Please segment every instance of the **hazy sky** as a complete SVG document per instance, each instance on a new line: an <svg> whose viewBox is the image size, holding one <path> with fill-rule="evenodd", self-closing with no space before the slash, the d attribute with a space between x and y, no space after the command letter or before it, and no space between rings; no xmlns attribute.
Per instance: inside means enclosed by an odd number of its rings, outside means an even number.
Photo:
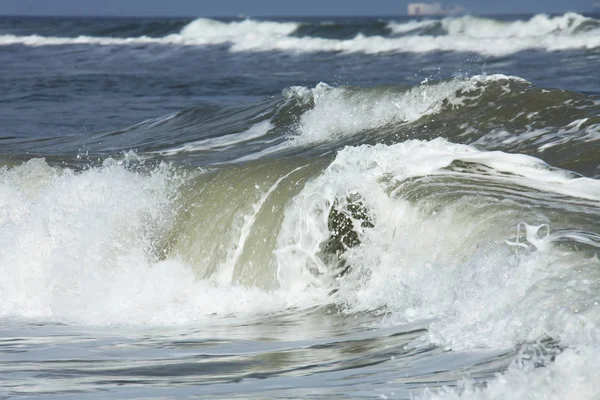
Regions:
<svg viewBox="0 0 600 400"><path fill-rule="evenodd" d="M251 16L338 15L399 15L405 13L408 0L0 0L0 15L102 15L145 16L236 16L241 14ZM540 12L557 13L568 11L589 11L594 0L448 0L445 4L460 4L472 13L536 13Z"/></svg>

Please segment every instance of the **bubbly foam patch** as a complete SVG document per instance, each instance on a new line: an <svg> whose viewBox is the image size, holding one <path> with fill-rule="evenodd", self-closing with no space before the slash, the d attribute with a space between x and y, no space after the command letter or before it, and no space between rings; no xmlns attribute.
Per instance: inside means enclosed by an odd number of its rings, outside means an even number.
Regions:
<svg viewBox="0 0 600 400"><path fill-rule="evenodd" d="M294 22L246 21L223 22L201 18L190 23L179 33L159 38L143 37L121 38L106 38L85 36L73 37L45 37L37 35L20 36L14 35L0 35L0 45L21 44L31 46L62 45L75 45L79 44L120 46L127 45L152 44L196 46L217 45L229 45L232 52L260 52L281 51L301 53L314 52L332 52L373 54L395 52L422 53L435 51L472 52L487 56L501 56L527 50L561 51L575 49L592 49L600 47L600 21L573 13L569 13L553 18L540 14L527 21L508 22L474 17L447 18L441 21L413 21L402 24L392 23L388 26L396 34L406 34L400 37L365 36L361 34L347 40L290 36L300 25ZM437 36L418 34L418 30L439 23L448 34ZM520 40L509 40L516 37Z"/></svg>
<svg viewBox="0 0 600 400"><path fill-rule="evenodd" d="M600 389L597 384L600 380L600 365L599 348L584 347L579 349L567 349L557 356L554 362L541 368L535 368L532 361L518 361L513 363L505 373L499 374L487 384L486 388L478 387L471 381L462 381L458 388L446 388L440 391L428 390L415 398L426 400L432 400L461 399L466 400L491 399L514 400L537 399L583 399L596 400L600 394Z"/></svg>
<svg viewBox="0 0 600 400"><path fill-rule="evenodd" d="M561 236L547 233L553 229L547 214L539 210L523 208L507 193L502 201L485 192L468 194L471 189L454 201L432 200L409 201L402 196L400 182L425 175L458 178L465 174L444 169L457 160L486 166L498 172L485 178L493 185L517 185L535 192L539 190L596 201L600 198L600 184L594 179L574 178L569 174L551 169L541 161L532 157L494 152L481 152L470 146L451 144L440 138L430 142L410 141L391 146L364 146L344 149L323 175L309 184L290 206L279 238L280 278L283 284L295 285L307 271L320 271L327 283L327 267L319 257L320 246L329 236L328 216L332 206L351 199L358 199L367 209L375 228L365 228L354 222L361 241L360 246L349 249L343 256L356 272L355 277L341 280L338 299L352 311L373 310L384 306L393 311L395 321L408 321L440 317L430 328L430 341L455 349L509 346L546 335L575 342L577 334L570 334L566 327L579 326L579 319L599 320L596 289L600 284L599 261L587 254L565 253L556 249L553 244ZM515 243L518 226L531 227L522 231L520 245ZM576 292L563 291L569 286L577 287Z"/></svg>
<svg viewBox="0 0 600 400"><path fill-rule="evenodd" d="M560 216L584 206L593 211L600 198L600 184L594 179L576 178L533 157L484 151L438 139L429 142L413 140L390 146L345 147L321 175L308 182L302 191L288 205L277 241L276 257L281 288L273 292L196 280L189 267L176 256L161 257L161 239L170 228L181 177L166 164L144 173L122 161L108 160L103 166L79 172L52 168L39 158L0 172L0 318L29 317L80 324L162 324L185 323L230 314L240 317L295 307L308 307L334 302L348 313L385 309L383 324L432 319L426 341L455 351L485 347L504 348L550 336L564 348L553 360L543 359L545 367L535 367L540 359L520 359L481 389L466 380L459 388L423 393L422 398L530 398L534 395L551 398L591 398L598 394L600 339L597 326L600 319L600 260L593 254L557 244L568 235L584 245L584 232L561 221ZM329 213L334 206L343 209L352 201L363 203L365 215L374 226L362 226L356 219L351 222L361 242L341 255L351 269L342 279L328 275L329 267L319 255L321 244L330 236ZM546 200L561 207L548 212ZM333 286L338 291L326 297Z"/></svg>
<svg viewBox="0 0 600 400"><path fill-rule="evenodd" d="M288 293L268 293L258 289L217 285L207 281L197 281L191 269L175 255L165 258L161 246L174 218L173 204L181 178L166 165L145 173L127 168L123 162L108 160L103 166L76 173L71 170L50 168L42 159L34 159L16 167L0 171L0 318L35 318L77 324L109 325L118 324L161 324L188 323L215 315L235 314L241 316L284 309L295 303L295 295ZM300 293L299 298L311 295Z"/></svg>
<svg viewBox="0 0 600 400"><path fill-rule="evenodd" d="M562 221L555 213L574 212L580 201L583 207L593 207L600 198L600 183L594 179L576 178L570 173L553 169L537 158L522 155L479 151L472 147L437 139L429 142L413 140L390 146L381 145L344 148L321 176L309 183L288 207L278 243L279 276L283 286L292 288L312 278L312 285L332 285L338 288L333 298L349 312L386 309L384 325L431 319L426 341L452 350L466 351L477 348L511 348L520 344L551 337L566 348L553 360L536 356L518 359L506 373L494 379L483 389L466 380L461 388L422 394L426 399L459 398L473 399L486 398L588 398L598 394L598 361L600 353L600 261L595 253L557 246L561 240L568 238L586 244L585 233L577 226L570 226L571 218ZM345 276L335 277L321 256L322 245L331 235L330 214L333 207L352 215L348 206L352 202L363 207L361 220L352 216L352 226L359 240L359 245L347 248L341 255L349 269ZM559 211L546 209L543 202L548 197L562 205ZM530 197L539 199L536 207L530 207ZM365 216L374 226L360 224ZM548 365L538 369L540 360ZM422 337L415 344L424 344Z"/></svg>

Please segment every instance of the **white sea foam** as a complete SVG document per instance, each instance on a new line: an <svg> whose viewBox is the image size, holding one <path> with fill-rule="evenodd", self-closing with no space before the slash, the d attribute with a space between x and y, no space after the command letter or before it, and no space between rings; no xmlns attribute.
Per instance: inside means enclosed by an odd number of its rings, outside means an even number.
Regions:
<svg viewBox="0 0 600 400"><path fill-rule="evenodd" d="M76 37L51 37L36 35L19 36L17 35L0 35L0 45L8 45L21 44L34 47L39 46L74 45L103 45L107 46L111 45L115 46L124 45L133 45L157 43L169 44L168 40L160 38L154 38L143 36L139 37L125 38L92 37L83 35Z"/></svg>
<svg viewBox="0 0 600 400"><path fill-rule="evenodd" d="M395 34L406 33L410 32L424 28L431 27L439 24L439 20L425 20L419 21L415 20L411 20L411 21L403 23L399 23L395 22L388 23L387 27Z"/></svg>
<svg viewBox="0 0 600 400"><path fill-rule="evenodd" d="M359 34L351 39L329 39L313 37L295 37L291 35L300 24L292 22L245 21L223 22L201 18L189 23L180 33L158 38L143 37L123 38L110 38L83 36L73 38L59 37L0 35L0 45L22 44L32 46L89 44L94 45L139 45L152 44L197 46L216 45L229 45L232 52L254 52L283 51L300 53L311 52L330 52L374 54L392 52L422 53L436 51L473 52L489 56L500 56L526 50L559 51L573 49L591 49L600 47L600 22L574 13L552 18L544 15L538 15L527 21L505 22L473 17L447 18L440 22L448 34L439 36L419 35L408 35L401 37L366 36ZM390 29L396 33L406 33L430 25L432 21L412 22L402 24L389 24Z"/></svg>
<svg viewBox="0 0 600 400"><path fill-rule="evenodd" d="M290 206L280 237L280 275L282 282L293 285L306 279L297 279L310 270L328 271L317 256L321 245L329 236L328 211L334 203L343 204L349 196L359 197L369 209L370 218L375 221L375 228L363 229L358 224L362 245L347 252L346 261L363 274L355 287L346 280L339 290L340 300L352 310L370 310L384 306L394 311L392 320L404 321L441 317L430 328L430 341L454 349L510 346L546 335L574 344L581 340L588 344L589 333L584 334L588 325L594 327L600 320L597 289L600 284L599 259L577 254L567 256L554 248L546 226L528 227L525 241L521 243L530 250L515 258L515 253L520 247L513 244L518 225L524 221L539 225L548 223L547 216L539 212L522 210L511 200L500 202L484 194L468 196L433 212L427 204L413 203L394 196L396 182L424 175L453 173L442 169L456 159L486 165L502 174L487 177L492 182L503 182L595 201L600 200L600 184L595 179L573 178L569 173L552 170L541 161L532 157L494 152L481 152L469 146L451 144L440 138L430 142L410 141L391 146L362 146L343 150L322 176L309 184ZM577 291L567 291L567 287L577 287Z"/></svg>
<svg viewBox="0 0 600 400"><path fill-rule="evenodd" d="M304 103L314 100L314 107L302 115L298 125L296 135L292 137L291 145L301 145L315 142L326 141L393 124L415 121L425 116L439 112L445 106L460 106L465 99L464 92L471 92L470 97L481 95L487 84L493 82L502 83L508 86L511 81L527 83L522 78L498 74L494 75L477 75L466 79L460 78L432 84L426 83L416 86L404 92L386 91L378 88L370 90L364 88L359 91L343 88L333 88L321 82L313 89L295 87L283 92L289 98L295 98ZM458 92L463 92L463 97L457 97Z"/></svg>
<svg viewBox="0 0 600 400"><path fill-rule="evenodd" d="M453 18L447 18L441 21L442 26L447 33L452 36L466 36L476 38L537 38L549 35L565 36L574 35L581 32L578 30L598 30L600 27L600 21L577 14L577 13L570 12L563 15L553 17L543 14L537 15L526 21L516 21L510 22L478 17L468 16ZM585 29L586 24L589 28Z"/></svg>
<svg viewBox="0 0 600 400"><path fill-rule="evenodd" d="M416 398L427 400L480 400L488 399L507 400L545 399L552 400L579 399L596 400L600 394L600 389L598 385L600 381L600 360L598 348L586 346L578 349L567 349L557 356L554 362L542 368L534 368L532 362L514 362L505 373L499 374L487 384L486 388L478 387L471 381L463 381L457 389L446 388L440 391L434 391L428 390Z"/></svg>
<svg viewBox="0 0 600 400"><path fill-rule="evenodd" d="M541 208L523 206L513 199L499 200L492 195L466 189L462 199L429 198L436 188L411 200L403 198L400 183L426 175L463 178L471 175L445 169L455 160L482 165L497 173L477 176L497 187L504 184L519 185L520 191L567 197L592 207L600 200L600 182L553 169L534 157L485 151L439 139L428 142L414 140L390 146L346 147L322 174L309 182L287 206L275 253L281 287L271 292L197 280L189 267L176 256L160 260L160 240L172 225L172 205L180 178L165 165L147 174L137 173L110 159L101 167L78 172L50 168L43 160L34 160L0 172L0 317L33 317L83 324L169 324L196 321L212 314L244 316L296 307L309 307L335 301L350 312L386 308L384 324L431 319L427 341L456 351L484 347L503 348L549 335L567 348L546 368L535 368L531 362L517 362L481 390L466 382L462 388L422 394L423 398L531 398L534 392L552 398L593 398L597 393L600 340L597 327L600 320L600 262L597 257L555 246L554 220ZM337 201L338 207L354 196L362 200L376 226L367 229L356 225L362 243L343 255L353 270L340 282L339 291L331 298L326 297L334 278L326 279L328 268L319 257L320 244L329 237L328 210ZM274 185L255 204L254 213L261 208ZM517 238L517 224L525 233Z"/></svg>
<svg viewBox="0 0 600 400"><path fill-rule="evenodd" d="M536 15L528 20L507 21L473 16L448 17L441 20L433 20L411 21L403 23L394 22L388 23L388 28L395 33L404 33L425 28L439 26L444 33L453 36L466 36L476 38L516 38L539 37L550 35L570 35L600 29L600 21L573 12L569 12L562 15L552 17L545 14Z"/></svg>
<svg viewBox="0 0 600 400"><path fill-rule="evenodd" d="M31 46L89 44L94 45L137 45L141 44L188 45L196 46L209 45L215 45L227 43L233 43L241 39L261 42L271 38L284 37L296 30L299 24L295 23L261 22L248 20L226 23L210 19L198 18L187 25L177 34L171 34L160 38L144 36L126 38L82 36L74 37L48 37L37 35L20 36L14 35L0 35L0 45L22 44Z"/></svg>
<svg viewBox="0 0 600 400"><path fill-rule="evenodd" d="M493 75L478 75L468 78L457 78L444 82L429 83L425 82L404 92L388 91L379 88L354 90L347 88L334 88L322 82L312 88L297 86L284 89L282 94L285 98L298 101L302 104L314 103L313 108L303 114L296 125L288 133L289 140L267 148L259 152L247 155L234 160L238 162L257 159L276 152L288 150L293 147L342 139L365 131L384 127L388 125L399 124L415 121L425 116L437 113L445 106L460 106L467 98L472 99L482 94L488 84L494 82L504 85L505 90L510 90L508 85L512 82L530 83L519 77L495 74ZM457 96L461 92L461 97Z"/></svg>
<svg viewBox="0 0 600 400"><path fill-rule="evenodd" d="M600 47L600 30L569 36L550 35L542 37L529 37L523 38L518 41L512 41L505 38L475 38L463 35L457 36L408 36L397 38L386 38L378 36L364 36L359 34L354 39L340 40L333 39L285 37L262 41L251 41L243 38L231 44L231 51L235 52L258 51L285 51L302 53L307 52L329 52L374 54L396 52L419 53L425 53L437 51L460 52L472 52L488 56L501 56L511 54L525 50L537 50L556 51L574 49L591 49Z"/></svg>
<svg viewBox="0 0 600 400"><path fill-rule="evenodd" d="M199 18L183 28L180 34L183 39L193 41L200 39L205 40L209 43L216 43L235 42L243 38L250 41L261 41L287 36L295 31L300 25L294 22L276 22L247 20L236 22L232 22L226 23L208 19Z"/></svg>
<svg viewBox="0 0 600 400"><path fill-rule="evenodd" d="M518 185L520 193L555 193L593 206L600 198L600 183L595 179L577 178L567 172L552 169L539 159L522 155L479 151L472 147L436 139L430 142L410 141L390 146L381 145L344 148L320 177L310 182L288 207L279 239L279 274L283 287L296 288L313 276L312 285L329 284L336 281L319 255L322 244L330 235L329 212L334 203L341 209L351 199L359 199L367 208L366 212L375 227L363 227L360 220L353 222L362 244L347 250L343 256L352 271L341 279L336 299L353 312L386 308L389 323L434 319L429 326L428 341L452 350L464 351L475 348L510 348L521 343L550 336L568 348L547 368L534 369L537 359L515 363L507 372L493 380L486 389L477 389L467 381L463 388L424 394L423 398L507 398L554 398L591 398L599 393L597 368L600 357L600 262L596 256L560 249L553 245L561 233L554 233L556 218L542 209L520 205L517 198L500 200L482 189L480 195L467 185L459 198L434 197L437 192L444 194L444 186L430 188L411 200L403 198L400 184L422 176L469 177L468 173L445 170L455 160L487 166L493 171L485 179L493 186ZM579 232L572 235L584 241Z"/></svg>
<svg viewBox="0 0 600 400"><path fill-rule="evenodd" d="M148 174L130 171L117 161L109 160L101 167L79 173L51 168L41 159L35 159L16 167L0 171L0 317L35 318L77 324L109 325L118 324L178 324L234 313L239 316L284 309L297 304L290 293L269 293L258 289L228 286L221 287L209 281L197 281L191 268L175 256L162 260L160 256L160 244L171 227L173 216L172 204L179 178L165 165ZM300 293L298 299L307 295Z"/></svg>

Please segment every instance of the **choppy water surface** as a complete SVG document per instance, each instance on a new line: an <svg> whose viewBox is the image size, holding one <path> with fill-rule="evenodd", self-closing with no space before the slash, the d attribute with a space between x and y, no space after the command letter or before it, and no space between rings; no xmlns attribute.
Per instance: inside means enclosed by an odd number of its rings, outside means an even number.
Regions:
<svg viewBox="0 0 600 400"><path fill-rule="evenodd" d="M334 18L282 20L0 18L0 162L0 398L260 398L597 399L600 394L600 207L600 21L596 15L563 14L494 18L462 16L434 20Z"/></svg>

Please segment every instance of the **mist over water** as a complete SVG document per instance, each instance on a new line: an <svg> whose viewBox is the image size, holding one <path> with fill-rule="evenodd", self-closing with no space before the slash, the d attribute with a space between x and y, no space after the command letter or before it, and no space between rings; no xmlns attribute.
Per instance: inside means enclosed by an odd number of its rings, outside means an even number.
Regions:
<svg viewBox="0 0 600 400"><path fill-rule="evenodd" d="M318 18L287 20L0 18L1 104L0 121L0 387L7 398L37 397L86 398L376 398L463 399L598 398L600 357L600 222L599 145L600 135L599 16L571 13L499 18L461 16L433 19Z"/></svg>

